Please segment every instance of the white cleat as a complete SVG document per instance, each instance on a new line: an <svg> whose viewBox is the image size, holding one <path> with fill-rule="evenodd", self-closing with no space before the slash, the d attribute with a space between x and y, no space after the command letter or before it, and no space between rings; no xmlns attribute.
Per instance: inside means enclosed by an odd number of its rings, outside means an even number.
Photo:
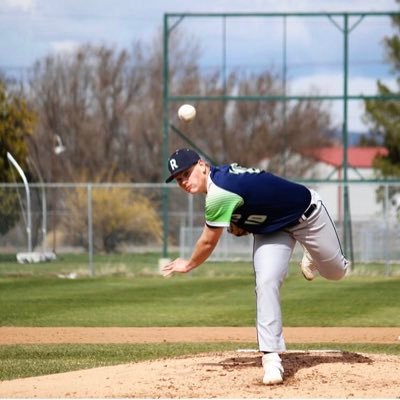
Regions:
<svg viewBox="0 0 400 400"><path fill-rule="evenodd" d="M283 376L284 370L282 365L280 356L276 353L267 353L262 356L262 363L264 371L263 384L268 385L272 385L279 384L283 382Z"/></svg>
<svg viewBox="0 0 400 400"><path fill-rule="evenodd" d="M318 271L316 266L311 256L304 246L303 247L304 252L302 260L300 264L301 271L303 275L306 280L311 281L318 275Z"/></svg>

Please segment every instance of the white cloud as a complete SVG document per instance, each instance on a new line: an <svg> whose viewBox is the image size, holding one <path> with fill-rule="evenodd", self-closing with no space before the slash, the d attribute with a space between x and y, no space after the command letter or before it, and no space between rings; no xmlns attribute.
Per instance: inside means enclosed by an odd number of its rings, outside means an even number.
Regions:
<svg viewBox="0 0 400 400"><path fill-rule="evenodd" d="M342 95L344 88L343 74L339 73L332 74L315 74L308 76L304 76L300 78L294 79L289 83L293 94L305 94L306 92L310 93L311 90L319 94L332 95ZM365 77L356 76L348 78L348 95L375 95L377 92L377 79ZM395 79L386 78L381 80L386 84L393 89L395 89L396 81Z"/></svg>
<svg viewBox="0 0 400 400"><path fill-rule="evenodd" d="M74 53L80 45L80 43L76 41L66 40L62 40L64 41L55 41L51 42L50 46L52 51L58 53Z"/></svg>
<svg viewBox="0 0 400 400"><path fill-rule="evenodd" d="M3 60L0 67L16 66L20 68L29 68L34 61L52 51L71 51L80 43L102 44L127 48L136 40L147 42L155 36L163 21L163 14L167 12L221 12L256 12L263 13L286 12L299 12L392 11L399 8L395 0L280 0L219 0L185 0L152 0L144 3L138 0L0 0L0 47ZM259 71L272 66L281 70L283 33L282 18L226 19L227 41L227 68L242 67ZM305 18L293 18L287 19L287 36L288 74L292 76L333 71L329 64L336 63L335 68L340 69L342 39L339 31L326 17L316 23ZM220 68L222 60L222 20L217 18L186 18L178 24L183 27L188 26L189 32L199 37L204 56L201 61L202 65ZM390 25L383 17L373 24L366 19L352 32L350 45L352 60L364 62L380 60L381 39ZM370 67L370 76L376 72L371 70L376 65ZM366 71L369 66L360 65Z"/></svg>
<svg viewBox="0 0 400 400"><path fill-rule="evenodd" d="M370 1L366 0L354 0L350 1L346 0L325 1L315 0L282 0L277 8L289 11L298 12L306 10L316 12L341 12L345 11L349 12L368 11L390 11L397 8L394 0L380 0L378 1L374 0Z"/></svg>
<svg viewBox="0 0 400 400"><path fill-rule="evenodd" d="M34 8L35 4L35 0L3 0L2 10L3 9L7 9L14 10L18 11L18 10L26 12Z"/></svg>
<svg viewBox="0 0 400 400"><path fill-rule="evenodd" d="M317 74L310 76L306 76L290 81L290 90L292 95L303 95L314 94L330 96L337 96L342 94L344 89L343 84L343 74ZM364 104L364 100L349 100L347 109L348 115L348 130L358 132L365 132L367 127L362 120L362 117L365 112ZM348 94L356 96L359 95L377 95L377 79L364 77L352 77L348 83ZM329 102L329 110L331 113L334 125L339 127L343 124L344 106L343 101L339 100L333 100ZM389 78L381 80L386 84L393 89L397 86L395 78Z"/></svg>
<svg viewBox="0 0 400 400"><path fill-rule="evenodd" d="M336 0L332 1L326 0L254 0L250 1L246 0L230 0L208 1L189 0L185 1L179 0L169 0L166 4L167 11L188 12L278 12L316 12L335 11L339 12L346 11L389 11L397 9L395 0Z"/></svg>

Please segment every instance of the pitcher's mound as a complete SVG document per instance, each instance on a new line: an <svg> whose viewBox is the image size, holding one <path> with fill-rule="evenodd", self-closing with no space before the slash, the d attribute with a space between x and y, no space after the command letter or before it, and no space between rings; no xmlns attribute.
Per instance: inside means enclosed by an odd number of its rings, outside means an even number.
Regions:
<svg viewBox="0 0 400 400"><path fill-rule="evenodd" d="M0 397L37 398L91 398L127 397L150 398L213 398L297 398L302 397L347 398L351 397L362 398L399 398L400 357L394 356L325 351L289 352L282 355L283 365L285 369L285 380L283 384L275 386L265 386L261 383L262 373L260 352L224 352L185 357L112 366L39 377L0 382Z"/></svg>

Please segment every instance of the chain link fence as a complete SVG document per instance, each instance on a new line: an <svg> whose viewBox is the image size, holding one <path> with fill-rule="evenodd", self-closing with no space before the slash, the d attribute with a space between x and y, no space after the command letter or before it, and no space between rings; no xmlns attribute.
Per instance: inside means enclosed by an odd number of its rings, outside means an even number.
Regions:
<svg viewBox="0 0 400 400"><path fill-rule="evenodd" d="M114 274L157 274L160 260L166 257L189 256L204 224L203 197L186 195L176 185L152 184L38 184L30 185L30 210L27 206L26 190L22 184L0 184L0 275L52 273L63 276ZM349 183L349 191L353 252L356 272L371 271L378 266L378 273L392 274L399 272L400 260L400 231L397 217L399 206L395 193L400 191L400 183L366 182ZM216 261L251 261L252 245L251 235L239 239L225 233L210 259ZM341 235L343 212L341 200L342 196L342 185L336 182L314 182L308 185L319 192L327 205ZM51 256L28 263L22 262L31 260L17 259L17 255L29 253L29 248L35 254ZM297 246L293 256L294 261L301 259L301 247Z"/></svg>

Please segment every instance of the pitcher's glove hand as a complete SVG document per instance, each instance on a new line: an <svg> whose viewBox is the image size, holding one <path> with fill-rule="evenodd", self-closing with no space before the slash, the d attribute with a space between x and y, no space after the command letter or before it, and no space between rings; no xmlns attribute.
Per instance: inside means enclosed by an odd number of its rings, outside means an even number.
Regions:
<svg viewBox="0 0 400 400"><path fill-rule="evenodd" d="M250 232L242 228L231 222L229 227L227 229L228 233L232 234L238 237L248 235Z"/></svg>

